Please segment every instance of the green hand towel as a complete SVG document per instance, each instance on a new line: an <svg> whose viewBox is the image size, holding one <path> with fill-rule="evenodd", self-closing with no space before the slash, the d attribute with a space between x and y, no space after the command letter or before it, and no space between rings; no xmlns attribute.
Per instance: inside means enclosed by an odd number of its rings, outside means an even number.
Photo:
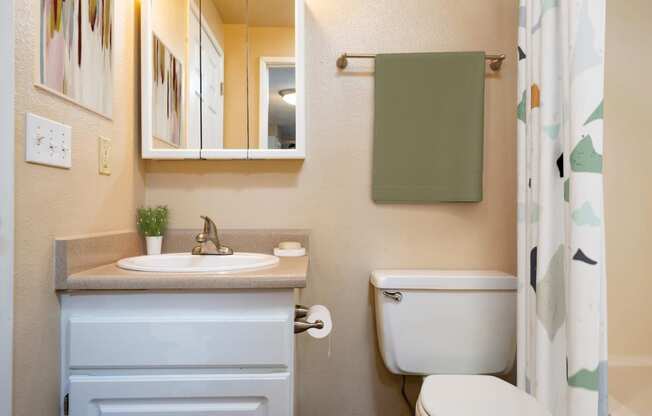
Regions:
<svg viewBox="0 0 652 416"><path fill-rule="evenodd" d="M373 182L372 197L375 202L388 203L478 202L482 200L484 106L484 81L485 61L483 52L457 52L449 53L381 54L376 57L375 72L375 114L373 160Z"/></svg>

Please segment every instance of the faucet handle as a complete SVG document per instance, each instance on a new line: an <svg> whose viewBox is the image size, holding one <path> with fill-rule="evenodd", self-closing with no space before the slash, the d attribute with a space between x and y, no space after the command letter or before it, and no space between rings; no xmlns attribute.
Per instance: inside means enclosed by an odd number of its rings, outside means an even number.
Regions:
<svg viewBox="0 0 652 416"><path fill-rule="evenodd" d="M233 255L234 253L234 251L229 247L223 245L219 245L221 246L217 249L218 254L221 255Z"/></svg>
<svg viewBox="0 0 652 416"><path fill-rule="evenodd" d="M195 241L199 243L204 243L208 241L210 237L210 228L212 221L209 217L200 214L200 218L204 221L202 232L201 232L195 236Z"/></svg>
<svg viewBox="0 0 652 416"><path fill-rule="evenodd" d="M207 235L206 233L202 232L201 232L195 236L195 241L198 243L204 243L208 240Z"/></svg>

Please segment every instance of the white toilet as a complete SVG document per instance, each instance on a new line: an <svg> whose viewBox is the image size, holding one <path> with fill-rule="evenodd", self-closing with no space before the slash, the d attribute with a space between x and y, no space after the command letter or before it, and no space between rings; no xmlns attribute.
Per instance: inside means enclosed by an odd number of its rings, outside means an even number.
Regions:
<svg viewBox="0 0 652 416"><path fill-rule="evenodd" d="M491 271L384 270L372 272L371 282L375 289L376 319L380 350L386 367L393 373L403 375L426 375L416 407L416 416L551 416L533 397L495 376L509 372L514 364L516 345L516 300L517 278L504 273Z"/></svg>

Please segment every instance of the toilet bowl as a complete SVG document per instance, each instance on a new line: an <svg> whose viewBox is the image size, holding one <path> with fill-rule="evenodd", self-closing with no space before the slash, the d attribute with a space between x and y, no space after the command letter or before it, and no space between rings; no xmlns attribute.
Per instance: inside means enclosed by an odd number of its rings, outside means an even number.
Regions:
<svg viewBox="0 0 652 416"><path fill-rule="evenodd" d="M416 406L416 416L551 416L532 396L493 375L507 374L513 366L516 349L516 295L517 281L515 277L504 273L492 271L386 270L372 272L371 281L374 291L377 331L380 351L385 365L392 373L404 375L421 375L425 377Z"/></svg>
<svg viewBox="0 0 652 416"><path fill-rule="evenodd" d="M476 375L439 375L426 377L423 384L416 407L416 416L526 416L550 416L550 413L541 406L536 399L497 377Z"/></svg>

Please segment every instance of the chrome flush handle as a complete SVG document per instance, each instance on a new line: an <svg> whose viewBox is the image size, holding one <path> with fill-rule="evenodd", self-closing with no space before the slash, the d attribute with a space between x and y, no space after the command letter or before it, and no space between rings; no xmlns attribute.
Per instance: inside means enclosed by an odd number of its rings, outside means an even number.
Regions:
<svg viewBox="0 0 652 416"><path fill-rule="evenodd" d="M403 295L401 292L397 291L389 291L385 290L381 292L383 295L392 299L397 303L399 303L402 301Z"/></svg>

